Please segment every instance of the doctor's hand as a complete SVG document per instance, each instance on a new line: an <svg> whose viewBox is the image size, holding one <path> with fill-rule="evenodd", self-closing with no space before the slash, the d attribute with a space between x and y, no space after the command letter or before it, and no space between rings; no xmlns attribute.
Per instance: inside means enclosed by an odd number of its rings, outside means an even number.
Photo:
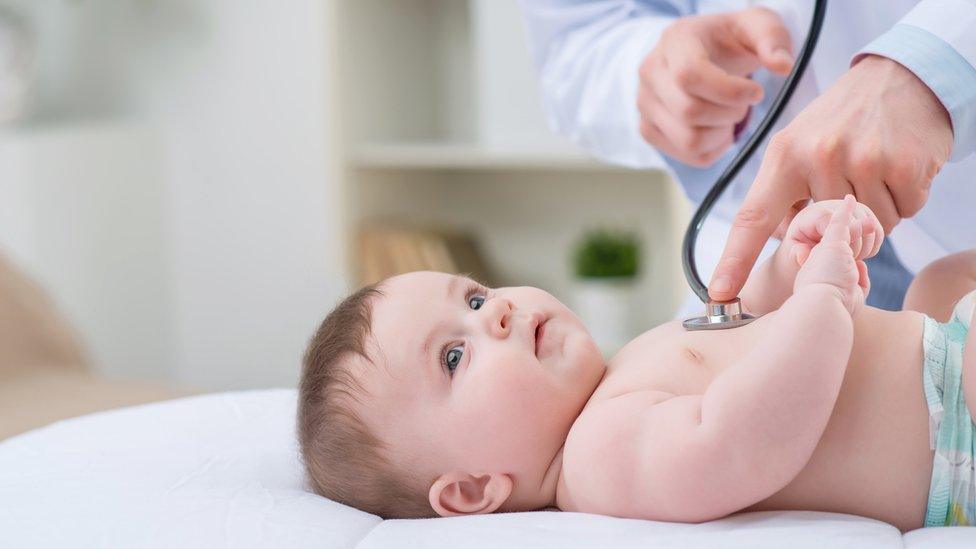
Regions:
<svg viewBox="0 0 976 549"><path fill-rule="evenodd" d="M748 78L749 74L762 66L778 74L787 74L793 65L789 33L776 13L765 8L754 7L742 11L710 15L683 17L667 28L641 65L637 104L641 117L640 131L645 140L660 151L686 164L701 167L709 166L732 145L735 125L746 118L749 107L763 99L763 87Z"/></svg>
<svg viewBox="0 0 976 549"><path fill-rule="evenodd" d="M726 302L737 295L768 238L799 202L840 198L851 193L876 214L886 234L902 219L915 215L927 201L932 180L950 156L953 134L948 114L933 92L912 73L901 65L886 58L868 55L840 78L834 85L808 105L789 125L771 138L757 176L734 219L729 237L709 286L710 298Z"/></svg>

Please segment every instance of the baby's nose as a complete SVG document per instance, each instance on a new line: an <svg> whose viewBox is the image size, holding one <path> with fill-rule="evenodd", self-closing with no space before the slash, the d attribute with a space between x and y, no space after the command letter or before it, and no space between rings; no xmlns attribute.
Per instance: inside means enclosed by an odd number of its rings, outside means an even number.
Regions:
<svg viewBox="0 0 976 549"><path fill-rule="evenodd" d="M489 331L494 337L504 338L509 335L511 328L511 320L514 310L514 306L508 299L502 298L497 298L487 302L490 308L488 312L487 319Z"/></svg>

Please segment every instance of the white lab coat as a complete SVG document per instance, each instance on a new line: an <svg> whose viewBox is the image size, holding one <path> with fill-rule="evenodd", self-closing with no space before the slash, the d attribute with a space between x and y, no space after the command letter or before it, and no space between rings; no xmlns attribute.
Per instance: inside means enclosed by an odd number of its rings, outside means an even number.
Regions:
<svg viewBox="0 0 976 549"><path fill-rule="evenodd" d="M679 16L741 9L754 4L770 7L781 15L792 36L797 54L808 29L813 0L774 0L751 2L744 0L582 0L575 3L565 0L521 0L542 83L543 103L551 125L597 157L607 161L637 168L663 167L678 178L690 199L697 205L743 140L710 170L695 170L663 158L641 139L638 129L639 115L636 108L637 69L663 29ZM976 2L969 0L830 0L823 29L813 58L774 132L781 128L845 72L855 54L898 22L906 22L925 29L948 43L971 65L976 66ZM902 221L889 237L903 263L913 273L931 261L952 252L976 247L976 217L969 213L976 208L976 155L954 150L952 161L944 166L933 183L928 203L914 218ZM756 175L765 149L760 148L727 191L704 228L697 246L699 269L707 282L727 239L729 223ZM753 77L766 88L766 100L756 108L747 133L755 127L782 83L782 78L760 70ZM776 246L770 241L761 257L766 257ZM701 307L691 299L688 306Z"/></svg>

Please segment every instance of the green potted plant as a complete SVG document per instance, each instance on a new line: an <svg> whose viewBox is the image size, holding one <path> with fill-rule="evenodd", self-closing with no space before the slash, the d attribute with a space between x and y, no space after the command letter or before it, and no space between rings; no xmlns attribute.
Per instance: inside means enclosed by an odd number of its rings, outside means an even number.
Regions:
<svg viewBox="0 0 976 549"><path fill-rule="evenodd" d="M602 352L607 355L617 351L635 335L633 302L636 296L636 283L640 268L640 239L632 232L601 228L586 231L573 250L572 261L575 282L573 301L574 309L588 329Z"/></svg>

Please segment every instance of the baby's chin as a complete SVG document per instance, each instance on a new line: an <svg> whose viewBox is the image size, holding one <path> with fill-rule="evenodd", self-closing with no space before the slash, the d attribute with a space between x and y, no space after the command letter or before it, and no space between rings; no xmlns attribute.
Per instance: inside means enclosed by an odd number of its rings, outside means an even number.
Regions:
<svg viewBox="0 0 976 549"><path fill-rule="evenodd" d="M563 346L563 356L553 359L564 363L564 367L574 370L584 377L590 377L597 376L593 383L597 383L602 376L606 366L606 362L596 342L580 322L576 329L566 334L566 339Z"/></svg>
<svg viewBox="0 0 976 549"><path fill-rule="evenodd" d="M563 411L558 415L567 415L571 410L575 410L575 417L579 414L602 380L606 370L606 361L595 341L584 329L567 338L563 355L542 361L543 367L556 371L563 397L559 406Z"/></svg>

